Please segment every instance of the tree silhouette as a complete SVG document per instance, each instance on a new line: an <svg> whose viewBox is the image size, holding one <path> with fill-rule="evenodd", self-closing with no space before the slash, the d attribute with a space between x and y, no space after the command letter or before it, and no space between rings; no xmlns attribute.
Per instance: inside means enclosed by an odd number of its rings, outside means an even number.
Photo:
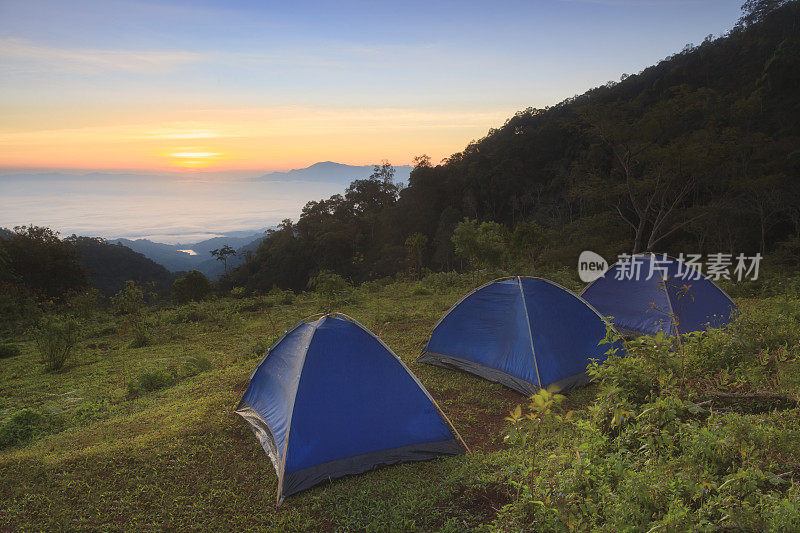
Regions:
<svg viewBox="0 0 800 533"><path fill-rule="evenodd" d="M223 262L225 274L228 274L228 265L227 261L229 256L235 256L236 252L233 248L228 245L224 245L222 248L211 250L211 255L215 257L219 260Z"/></svg>

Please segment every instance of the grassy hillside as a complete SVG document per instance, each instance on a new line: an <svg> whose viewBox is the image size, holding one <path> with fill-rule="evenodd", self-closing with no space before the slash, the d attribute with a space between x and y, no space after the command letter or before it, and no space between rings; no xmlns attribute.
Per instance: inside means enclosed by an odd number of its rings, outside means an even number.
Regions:
<svg viewBox="0 0 800 533"><path fill-rule="evenodd" d="M120 529L399 530L610 530L755 529L788 530L800 528L800 409L789 397L800 395L800 302L796 301L797 279L777 279L737 290L743 315L729 330L690 340L676 351L659 340L634 346L630 357L598 368L598 383L570 394L545 418L538 442L503 441L510 424L504 419L518 403L528 412L525 397L468 374L414 363L436 319L471 287L469 276L436 273L421 281L376 281L334 295L337 307L361 321L384 339L422 380L472 448L472 455L390 467L324 484L290 498L275 508L276 479L272 465L251 432L233 412L250 373L267 347L288 327L329 305L331 296L274 292L262 297L223 298L182 306L146 308L135 316L88 308L73 311L81 334L73 357L58 371L46 373L33 337L14 338L21 353L0 359L0 498L4 503L0 529ZM549 276L576 287L563 272ZM752 396L765 391L776 395L773 399ZM719 392L745 395L725 399Z"/></svg>

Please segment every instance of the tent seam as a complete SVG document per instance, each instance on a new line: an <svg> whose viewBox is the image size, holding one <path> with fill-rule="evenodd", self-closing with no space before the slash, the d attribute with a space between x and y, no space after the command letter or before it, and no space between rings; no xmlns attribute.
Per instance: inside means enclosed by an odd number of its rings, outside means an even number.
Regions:
<svg viewBox="0 0 800 533"><path fill-rule="evenodd" d="M532 327L526 301L525 300L525 294L522 285L521 276L517 276L518 285L520 290L520 293L528 327L530 343L534 365L538 382L539 388L542 388L542 384L538 367L538 362L536 356L533 337Z"/></svg>
<svg viewBox="0 0 800 533"><path fill-rule="evenodd" d="M278 488L277 492L278 506L283 500L283 487L289 439L291 431L292 420L297 397L297 392L299 388L299 384L302 376L308 352L320 322L326 316L322 316L314 325L308 343L305 348L301 365L300 365L292 400L292 405L287 422L287 431L284 444L284 448L281 460L281 467L278 479Z"/></svg>

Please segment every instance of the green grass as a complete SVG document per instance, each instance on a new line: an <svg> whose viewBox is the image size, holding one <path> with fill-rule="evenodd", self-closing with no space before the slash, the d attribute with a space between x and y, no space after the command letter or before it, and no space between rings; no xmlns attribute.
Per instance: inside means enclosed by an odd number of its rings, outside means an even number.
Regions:
<svg viewBox="0 0 800 533"><path fill-rule="evenodd" d="M544 528L517 482L531 450L506 445L503 441L507 412L526 399L514 392L471 375L414 362L437 318L470 288L469 278L436 275L425 282L370 283L343 296L340 309L373 330L406 362L439 403L474 452L469 455L394 466L340 479L287 498L282 506L275 507L276 478L273 467L251 432L233 411L263 350L301 318L321 311L317 296L222 298L175 308L147 309L144 320L149 342L139 348L111 315L100 313L84 329L84 337L63 370L46 373L31 338L15 339L21 354L0 361L0 421L7 421L24 409L34 410L35 428L20 441L0 448L0 496L5 511L0 514L0 529L255 529L271 531L302 530L508 530ZM575 440L560 438L556 427L543 432L542 480L527 485L545 496L553 475L545 465L574 452L583 437L575 428L568 431ZM569 394L564 406L588 421L600 387L594 385ZM752 415L749 423L789 429L800 420L797 409ZM743 369L739 378L797 395L799 376L774 380L763 371L751 380ZM788 317L798 306L764 299L743 301L747 316L758 316L766 306ZM798 501L797 490L781 485L772 514L784 513L790 520ZM155 375L169 375L156 386L139 387L140 380ZM780 338L792 343L790 322L784 323ZM787 443L772 448L791 455L797 450ZM721 348L735 350L718 338ZM799 456L784 458L800 463ZM756 339L747 350L759 347Z"/></svg>

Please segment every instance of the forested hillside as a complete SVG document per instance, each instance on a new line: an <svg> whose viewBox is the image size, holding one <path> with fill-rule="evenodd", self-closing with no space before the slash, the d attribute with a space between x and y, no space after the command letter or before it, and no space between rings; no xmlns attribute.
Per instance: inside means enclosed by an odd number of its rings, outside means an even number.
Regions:
<svg viewBox="0 0 800 533"><path fill-rule="evenodd" d="M75 246L79 262L85 268L90 284L108 296L113 295L124 287L126 281L132 280L140 284L149 284L156 289L168 289L175 277L161 265L121 244L113 244L101 238L83 237L72 236L66 240Z"/></svg>
<svg viewBox="0 0 800 533"><path fill-rule="evenodd" d="M377 168L371 179L354 181L344 194L307 203L298 222L286 221L263 243L252 260L233 273L226 283L262 290L277 285L301 290L316 271L333 270L357 282L410 268L451 269L460 265L451 239L456 224L465 218L501 224L496 234L516 258L542 265L573 264L582 249L591 249L607 255L635 251L765 253L773 262L793 265L800 261L800 122L800 7L796 1L752 0L746 3L741 21L725 35L690 46L647 69L566 100L551 108L522 110L497 129L436 165L426 156L418 157L407 188L394 184L390 167Z"/></svg>
<svg viewBox="0 0 800 533"><path fill-rule="evenodd" d="M148 286L151 291L159 292L167 290L173 281L174 276L162 266L141 254L119 244L112 244L101 238L71 236L64 239L59 238L58 233L49 228L34 226L14 227L14 231L0 227L0 291L4 297L0 301L0 314L14 316L34 300L64 299L91 286L97 288L106 296L111 296L124 287L128 280Z"/></svg>

